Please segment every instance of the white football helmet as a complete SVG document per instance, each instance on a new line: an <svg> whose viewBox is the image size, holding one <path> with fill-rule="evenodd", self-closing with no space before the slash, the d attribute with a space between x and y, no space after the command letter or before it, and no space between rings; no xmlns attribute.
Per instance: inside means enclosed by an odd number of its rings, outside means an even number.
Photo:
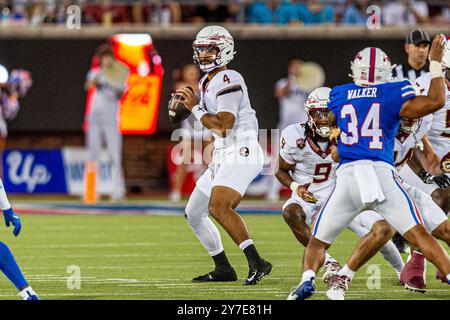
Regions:
<svg viewBox="0 0 450 320"><path fill-rule="evenodd" d="M234 50L234 42L232 37L226 29L220 26L207 26L199 31L193 44L194 55L193 56L194 61L203 72L209 72L218 67L226 66L233 58L236 52ZM200 58L200 54L205 51L210 52L210 56L206 62L207 63L202 62Z"/></svg>
<svg viewBox="0 0 450 320"><path fill-rule="evenodd" d="M354 59L351 63L352 74L350 76L357 85L366 86L379 84L387 82L392 79L392 70L395 66L391 65L390 59L381 49L374 47L368 47L357 53Z"/></svg>
<svg viewBox="0 0 450 320"><path fill-rule="evenodd" d="M330 135L330 129L328 121L329 117L329 110L327 106L329 99L331 88L325 87L319 87L312 91L309 95L304 105L308 118L307 122L310 128L321 137L326 138Z"/></svg>

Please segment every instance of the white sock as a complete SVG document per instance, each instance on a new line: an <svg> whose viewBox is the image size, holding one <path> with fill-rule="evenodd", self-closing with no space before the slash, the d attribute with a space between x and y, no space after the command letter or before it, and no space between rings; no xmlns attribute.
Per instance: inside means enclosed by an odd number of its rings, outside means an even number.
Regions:
<svg viewBox="0 0 450 320"><path fill-rule="evenodd" d="M330 256L326 250L325 253L325 265L328 262L337 262L331 255Z"/></svg>
<svg viewBox="0 0 450 320"><path fill-rule="evenodd" d="M340 271L339 269L338 275L342 275L347 276L351 281L356 273L350 269L346 263L343 268Z"/></svg>
<svg viewBox="0 0 450 320"><path fill-rule="evenodd" d="M29 286L27 287L21 291L20 292L21 297L22 295L22 299L26 300L31 295L36 295L36 294L31 287L32 286Z"/></svg>
<svg viewBox="0 0 450 320"><path fill-rule="evenodd" d="M402 257L400 253L393 242L392 241L388 241L381 249L380 247L380 252L384 258L396 271L396 272L400 272L403 270L404 264Z"/></svg>
<svg viewBox="0 0 450 320"><path fill-rule="evenodd" d="M249 246L253 244L254 243L252 239L250 239L243 241L240 245L239 243L239 248L243 251Z"/></svg>
<svg viewBox="0 0 450 320"><path fill-rule="evenodd" d="M301 283L315 279L315 272L312 270L305 270L307 271L303 272Z"/></svg>

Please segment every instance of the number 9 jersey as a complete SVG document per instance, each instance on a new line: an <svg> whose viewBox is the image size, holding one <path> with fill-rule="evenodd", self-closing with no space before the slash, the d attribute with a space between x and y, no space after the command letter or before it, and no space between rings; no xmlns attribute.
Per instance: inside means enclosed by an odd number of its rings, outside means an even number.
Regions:
<svg viewBox="0 0 450 320"><path fill-rule="evenodd" d="M334 87L331 92L328 107L334 114L341 133L338 139L340 164L361 160L381 161L394 166L394 153L395 139L400 123L400 110L406 101L416 96L416 91L408 79L399 81L393 81L371 86L361 86L351 83Z"/></svg>
<svg viewBox="0 0 450 320"><path fill-rule="evenodd" d="M280 156L288 163L295 166L291 174L295 182L301 185L309 185L308 189L319 201L326 198L332 190L335 184L336 175L335 172L337 165L331 158L331 145L330 143L322 148L310 137L305 133L306 129L306 124L293 124L284 129L281 134L280 149Z"/></svg>

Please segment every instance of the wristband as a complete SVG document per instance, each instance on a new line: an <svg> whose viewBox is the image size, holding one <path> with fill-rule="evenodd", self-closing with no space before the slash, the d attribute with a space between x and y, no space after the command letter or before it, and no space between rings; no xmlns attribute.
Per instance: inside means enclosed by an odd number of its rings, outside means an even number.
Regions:
<svg viewBox="0 0 450 320"><path fill-rule="evenodd" d="M290 188L292 191L297 192L299 187L301 186L297 183L298 182L293 181L290 186Z"/></svg>
<svg viewBox="0 0 450 320"><path fill-rule="evenodd" d="M201 121L201 117L209 112L207 112L207 111L198 104L193 107L191 111L195 118L199 121Z"/></svg>
<svg viewBox="0 0 450 320"><path fill-rule="evenodd" d="M445 76L444 75L444 73L442 69L442 65L440 62L433 60L429 62L431 63L430 64L429 67L431 79L441 77Z"/></svg>

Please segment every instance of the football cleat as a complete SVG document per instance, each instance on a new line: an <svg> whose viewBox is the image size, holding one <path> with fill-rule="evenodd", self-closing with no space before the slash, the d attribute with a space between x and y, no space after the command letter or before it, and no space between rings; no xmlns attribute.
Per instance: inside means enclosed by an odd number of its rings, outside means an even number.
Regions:
<svg viewBox="0 0 450 320"><path fill-rule="evenodd" d="M344 275L334 275L329 278L328 285L328 289L326 294L329 299L332 300L345 300L345 295L348 289L348 285L351 281L350 278Z"/></svg>
<svg viewBox="0 0 450 320"><path fill-rule="evenodd" d="M448 280L446 276L439 270L437 270L436 273L436 279L439 280L444 283L448 283Z"/></svg>
<svg viewBox="0 0 450 320"><path fill-rule="evenodd" d="M266 261L263 259L261 259L260 267L256 268L251 268L248 275L247 279L244 281L244 285L254 285L258 283L262 278L270 273L272 269L272 265L270 262Z"/></svg>
<svg viewBox="0 0 450 320"><path fill-rule="evenodd" d="M29 287L28 288L21 291L20 294L22 298L22 300L40 300L39 296Z"/></svg>
<svg viewBox="0 0 450 320"><path fill-rule="evenodd" d="M338 272L341 268L340 264L336 261L335 260L333 261L327 261L324 265L323 269L326 269L325 273L323 274L322 279L325 283L328 283L330 277L337 274Z"/></svg>
<svg viewBox="0 0 450 320"><path fill-rule="evenodd" d="M303 281L305 282L300 283L298 287L293 290L289 295L287 299L288 300L304 300L311 297L315 292L315 278L311 278L311 280Z"/></svg>
<svg viewBox="0 0 450 320"><path fill-rule="evenodd" d="M425 266L425 260L422 254L417 252L413 252L409 261L405 265L402 272L400 277L400 281L404 284L405 288L411 291L425 293L426 291Z"/></svg>
<svg viewBox="0 0 450 320"><path fill-rule="evenodd" d="M192 282L227 282L236 281L238 280L237 275L234 269L230 269L228 270L214 270L204 275L202 275L192 279Z"/></svg>

